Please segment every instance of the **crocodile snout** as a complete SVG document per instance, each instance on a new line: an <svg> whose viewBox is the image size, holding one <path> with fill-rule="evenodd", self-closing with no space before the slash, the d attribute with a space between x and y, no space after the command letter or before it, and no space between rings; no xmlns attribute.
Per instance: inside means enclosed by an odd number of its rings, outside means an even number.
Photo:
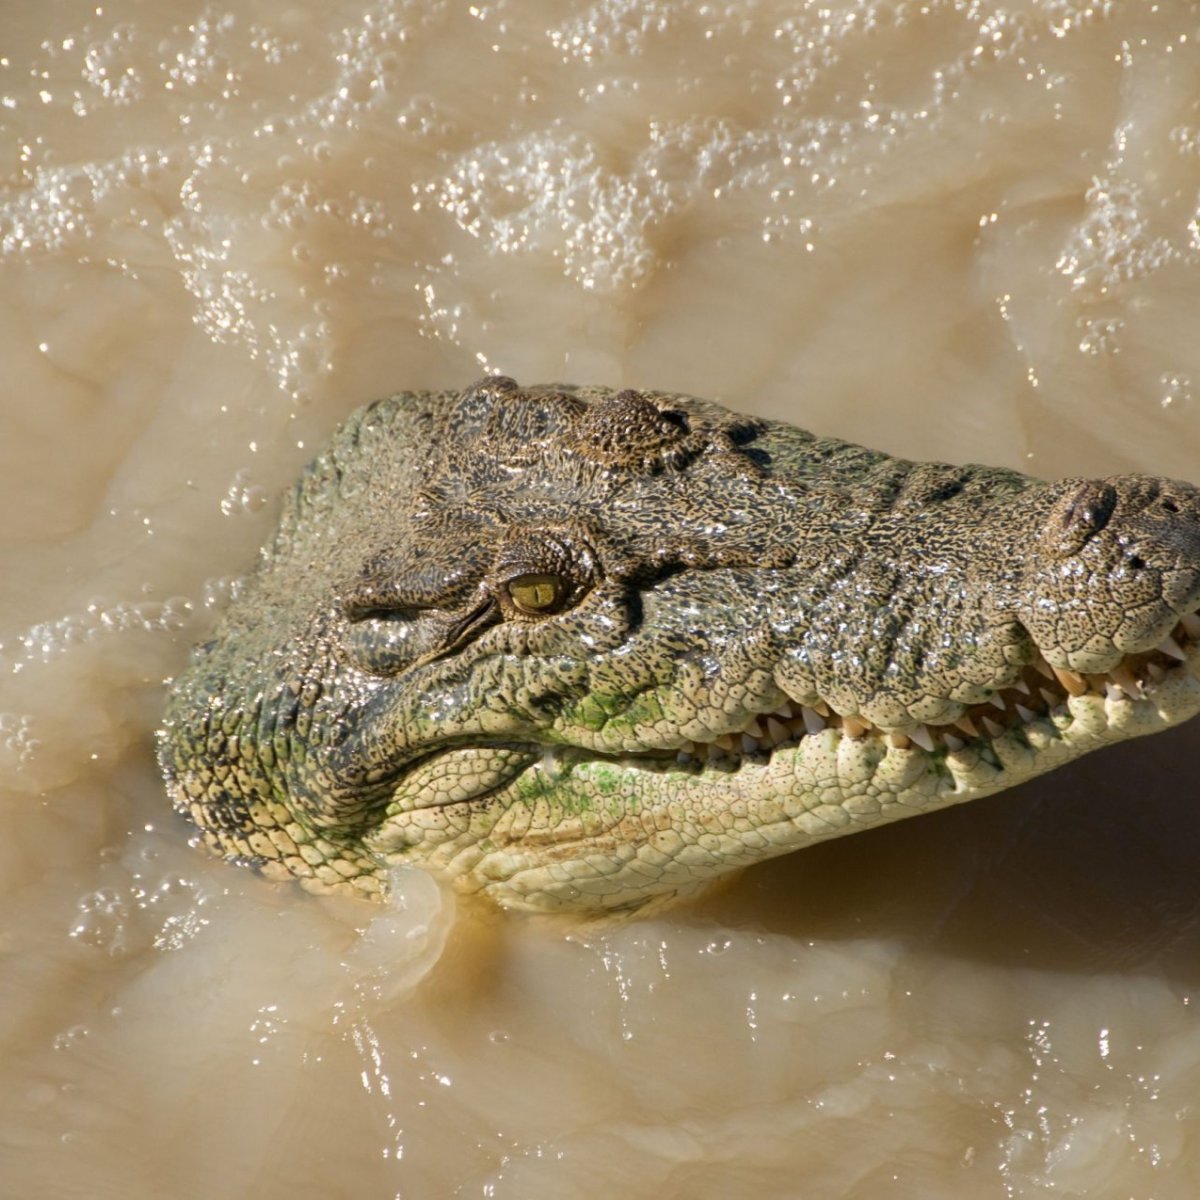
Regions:
<svg viewBox="0 0 1200 1200"><path fill-rule="evenodd" d="M1149 650L1168 635L1180 616L1200 608L1200 489L1185 483L1132 474L1098 480L1069 480L1057 485L1058 496L1046 516L1029 562L1031 569L1020 616L1046 659L1055 666L1091 672L1108 670L1125 654Z"/></svg>

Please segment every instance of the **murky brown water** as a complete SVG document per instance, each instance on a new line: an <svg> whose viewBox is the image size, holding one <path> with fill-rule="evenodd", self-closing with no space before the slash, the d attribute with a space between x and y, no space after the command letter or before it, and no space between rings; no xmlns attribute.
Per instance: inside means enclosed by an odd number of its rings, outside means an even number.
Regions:
<svg viewBox="0 0 1200 1200"><path fill-rule="evenodd" d="M1190 728L1108 753L1010 795L818 848L759 868L696 910L601 932L462 911L420 875L393 912L320 901L202 858L166 808L149 751L162 691L271 526L274 495L352 407L398 387L458 385L494 368L528 381L560 378L682 389L915 456L987 460L1050 475L1148 468L1200 481L1200 18L1194 4L654 2L442 4L94 2L0 10L0 361L4 363L0 474L0 1190L8 1196L283 1197L1101 1197L1192 1200L1200 1191L1200 730Z"/></svg>

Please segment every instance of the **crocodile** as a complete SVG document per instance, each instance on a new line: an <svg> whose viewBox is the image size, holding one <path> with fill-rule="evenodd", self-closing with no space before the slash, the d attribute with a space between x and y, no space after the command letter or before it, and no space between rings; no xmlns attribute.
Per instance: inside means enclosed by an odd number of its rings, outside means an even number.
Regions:
<svg viewBox="0 0 1200 1200"><path fill-rule="evenodd" d="M510 909L615 913L674 901L741 867L828 839L998 792L1105 745L1168 727L1200 711L1200 488L1142 474L1046 482L1003 468L912 462L680 394L562 385L527 387L495 375L460 391L397 393L351 415L287 497L279 526L209 639L171 686L158 748L169 795L213 852L314 890L385 897L396 865L415 864Z"/></svg>

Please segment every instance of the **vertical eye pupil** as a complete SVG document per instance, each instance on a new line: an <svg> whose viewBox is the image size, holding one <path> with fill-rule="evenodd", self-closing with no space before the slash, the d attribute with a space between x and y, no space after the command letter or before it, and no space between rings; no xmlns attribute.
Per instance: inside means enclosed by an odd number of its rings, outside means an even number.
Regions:
<svg viewBox="0 0 1200 1200"><path fill-rule="evenodd" d="M532 614L555 612L562 604L565 594L564 580L561 576L550 574L531 574L519 575L507 583L509 597L516 608L520 611Z"/></svg>

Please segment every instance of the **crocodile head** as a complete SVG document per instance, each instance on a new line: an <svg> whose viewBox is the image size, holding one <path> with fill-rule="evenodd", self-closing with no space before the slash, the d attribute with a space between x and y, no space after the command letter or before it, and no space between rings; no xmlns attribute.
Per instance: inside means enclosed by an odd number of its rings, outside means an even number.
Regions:
<svg viewBox="0 0 1200 1200"><path fill-rule="evenodd" d="M417 863L508 906L612 910L685 893L727 871L816 842L1004 789L1113 741L1166 728L1200 710L1200 489L1143 475L1045 483L1005 470L912 463L678 395L555 386L526 389L494 376L461 393L400 394L358 412L308 470L286 505L281 527L214 635L173 687L159 751L172 796L217 852L315 887L380 892L390 863Z"/></svg>

